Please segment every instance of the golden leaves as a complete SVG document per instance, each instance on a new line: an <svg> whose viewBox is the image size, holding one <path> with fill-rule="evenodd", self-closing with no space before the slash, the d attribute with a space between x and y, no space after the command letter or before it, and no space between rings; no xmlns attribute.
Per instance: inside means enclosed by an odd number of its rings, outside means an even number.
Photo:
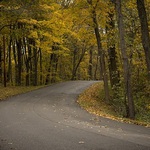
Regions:
<svg viewBox="0 0 150 150"><path fill-rule="evenodd" d="M105 117L110 119L113 120L135 124L141 125L145 126L150 127L150 123L142 121L136 120L132 120L118 116L117 112L114 110L113 106L112 106L108 104L103 101L102 90L103 92L103 83L101 82L93 85L82 93L79 97L77 102L79 103L81 107L82 107L90 113L95 114L95 115ZM147 107L150 108L149 104ZM100 94L101 92L101 96Z"/></svg>
<svg viewBox="0 0 150 150"><path fill-rule="evenodd" d="M26 86L13 86L5 87L5 88L1 86L0 87L0 93L4 93L2 94L0 94L0 100L6 99L8 97L19 94L23 93L36 89L40 88L40 86L36 87L37 86L24 87Z"/></svg>
<svg viewBox="0 0 150 150"><path fill-rule="evenodd" d="M33 19L29 19L23 18L25 19L20 19L19 22L30 25L35 25L39 22L37 20Z"/></svg>

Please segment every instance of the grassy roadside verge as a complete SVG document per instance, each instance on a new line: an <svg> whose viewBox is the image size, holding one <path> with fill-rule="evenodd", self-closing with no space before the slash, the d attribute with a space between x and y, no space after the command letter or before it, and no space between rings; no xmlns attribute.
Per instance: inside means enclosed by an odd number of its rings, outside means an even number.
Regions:
<svg viewBox="0 0 150 150"><path fill-rule="evenodd" d="M108 104L103 101L104 96L103 89L103 84L101 83L96 83L86 90L79 96L78 101L77 101L82 108L86 110L90 113L95 114L95 115L105 117L114 120L122 122L132 123L133 124L142 125L148 127L150 127L150 123L148 122L143 121L135 119L136 120L132 120L125 118L124 118L116 112L115 111L114 107L112 105Z"/></svg>
<svg viewBox="0 0 150 150"><path fill-rule="evenodd" d="M30 87L22 86L10 86L3 88L5 87L0 86L0 100L4 100L9 97L20 94L24 93L37 89L41 88L43 86L28 86Z"/></svg>

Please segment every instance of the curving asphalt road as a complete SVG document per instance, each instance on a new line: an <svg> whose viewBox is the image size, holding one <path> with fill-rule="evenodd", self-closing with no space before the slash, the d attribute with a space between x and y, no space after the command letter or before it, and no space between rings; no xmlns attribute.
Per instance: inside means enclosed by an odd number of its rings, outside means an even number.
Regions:
<svg viewBox="0 0 150 150"><path fill-rule="evenodd" d="M150 150L150 128L147 128L140 126L122 123L99 117L90 114L80 108L76 101L77 97L83 90L95 82L91 81L70 81L68 82L60 83L24 94L19 95L0 102L0 150Z"/></svg>

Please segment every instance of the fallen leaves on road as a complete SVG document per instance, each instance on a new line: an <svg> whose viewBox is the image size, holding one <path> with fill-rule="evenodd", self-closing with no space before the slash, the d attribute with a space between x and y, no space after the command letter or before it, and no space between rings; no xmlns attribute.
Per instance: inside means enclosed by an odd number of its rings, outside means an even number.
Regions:
<svg viewBox="0 0 150 150"><path fill-rule="evenodd" d="M79 144L84 144L86 142L82 141L79 141Z"/></svg>

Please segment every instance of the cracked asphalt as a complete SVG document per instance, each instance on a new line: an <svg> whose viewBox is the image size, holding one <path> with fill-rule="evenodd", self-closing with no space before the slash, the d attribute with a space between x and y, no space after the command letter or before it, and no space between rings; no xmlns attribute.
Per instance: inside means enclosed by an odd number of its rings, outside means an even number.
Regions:
<svg viewBox="0 0 150 150"><path fill-rule="evenodd" d="M123 123L100 117L90 114L84 110L78 105L76 101L79 94L85 89L97 81L69 81L67 82L59 83L30 92L9 98L9 99L0 102L0 150L150 150L150 128L145 127L131 124Z"/></svg>

